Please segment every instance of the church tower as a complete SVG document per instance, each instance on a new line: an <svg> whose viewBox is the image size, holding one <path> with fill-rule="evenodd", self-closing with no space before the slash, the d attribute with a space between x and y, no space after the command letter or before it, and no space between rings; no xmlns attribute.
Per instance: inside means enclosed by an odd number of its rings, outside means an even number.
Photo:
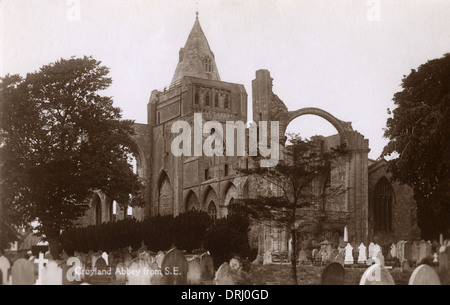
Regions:
<svg viewBox="0 0 450 305"><path fill-rule="evenodd" d="M189 76L206 79L220 81L219 73L215 61L214 53L212 52L208 42L199 22L198 13L196 11L196 19L193 27L189 35L184 47L179 50L179 59L174 76L173 77L171 85L175 85L178 81L179 83L184 76Z"/></svg>

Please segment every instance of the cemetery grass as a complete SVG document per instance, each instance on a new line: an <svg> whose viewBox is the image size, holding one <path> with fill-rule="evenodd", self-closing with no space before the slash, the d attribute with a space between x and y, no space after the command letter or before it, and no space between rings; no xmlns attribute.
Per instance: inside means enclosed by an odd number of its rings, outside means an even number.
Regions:
<svg viewBox="0 0 450 305"><path fill-rule="evenodd" d="M272 265L252 265L250 276L253 285L292 285L293 283L291 276L291 266L287 264L274 264ZM325 266L298 265L297 269L298 273L298 281L299 285L320 285L322 272ZM345 272L344 285L359 285L360 280L364 272L368 268L345 268ZM402 272L400 268L396 268L389 270L397 286L398 285L408 285L409 280L415 267L412 267ZM438 274L442 285L450 285L450 275ZM438 267L434 268L438 273Z"/></svg>

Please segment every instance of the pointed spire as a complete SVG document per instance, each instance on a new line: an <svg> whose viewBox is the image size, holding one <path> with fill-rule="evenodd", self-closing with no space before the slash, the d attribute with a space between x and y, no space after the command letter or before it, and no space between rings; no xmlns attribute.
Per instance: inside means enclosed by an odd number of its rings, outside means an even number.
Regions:
<svg viewBox="0 0 450 305"><path fill-rule="evenodd" d="M189 76L214 80L220 80L220 78L215 61L214 54L211 50L208 42L199 22L198 14L198 10L197 8L195 22L183 49L182 47L179 52L179 61L174 75L172 81L172 85L179 81L185 76Z"/></svg>

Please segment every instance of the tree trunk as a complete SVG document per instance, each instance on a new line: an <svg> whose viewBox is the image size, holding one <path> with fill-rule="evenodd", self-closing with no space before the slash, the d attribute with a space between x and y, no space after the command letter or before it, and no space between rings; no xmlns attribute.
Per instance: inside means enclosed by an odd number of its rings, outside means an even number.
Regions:
<svg viewBox="0 0 450 305"><path fill-rule="evenodd" d="M291 229L292 241L292 252L291 259L292 271L292 275L294 283L294 285L298 285L297 274L297 244L296 233L294 229L292 231Z"/></svg>

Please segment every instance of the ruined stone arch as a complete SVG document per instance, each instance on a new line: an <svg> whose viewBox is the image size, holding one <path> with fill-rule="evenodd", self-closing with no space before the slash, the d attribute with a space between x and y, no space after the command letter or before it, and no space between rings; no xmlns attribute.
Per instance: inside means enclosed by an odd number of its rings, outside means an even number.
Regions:
<svg viewBox="0 0 450 305"><path fill-rule="evenodd" d="M157 188L158 214L162 215L173 215L174 211L173 189L169 177L165 171L161 171L158 181Z"/></svg>
<svg viewBox="0 0 450 305"><path fill-rule="evenodd" d="M147 168L147 164L144 151L137 141L133 136L129 135L128 136L135 144L135 150L132 155L136 158L137 173L140 178L144 178L146 176Z"/></svg>
<svg viewBox="0 0 450 305"><path fill-rule="evenodd" d="M185 202L185 212L195 210L199 211L201 207L197 196L193 190L189 190L188 194L186 195Z"/></svg>
<svg viewBox="0 0 450 305"><path fill-rule="evenodd" d="M329 113L321 109L312 107L308 107L306 108L302 108L288 113L286 122L283 128L283 135L285 134L287 126L296 118L305 115L313 115L318 116L326 120L334 126L338 132L340 139L342 145L348 147L349 143L347 132L352 130L350 123L345 122L338 119Z"/></svg>

